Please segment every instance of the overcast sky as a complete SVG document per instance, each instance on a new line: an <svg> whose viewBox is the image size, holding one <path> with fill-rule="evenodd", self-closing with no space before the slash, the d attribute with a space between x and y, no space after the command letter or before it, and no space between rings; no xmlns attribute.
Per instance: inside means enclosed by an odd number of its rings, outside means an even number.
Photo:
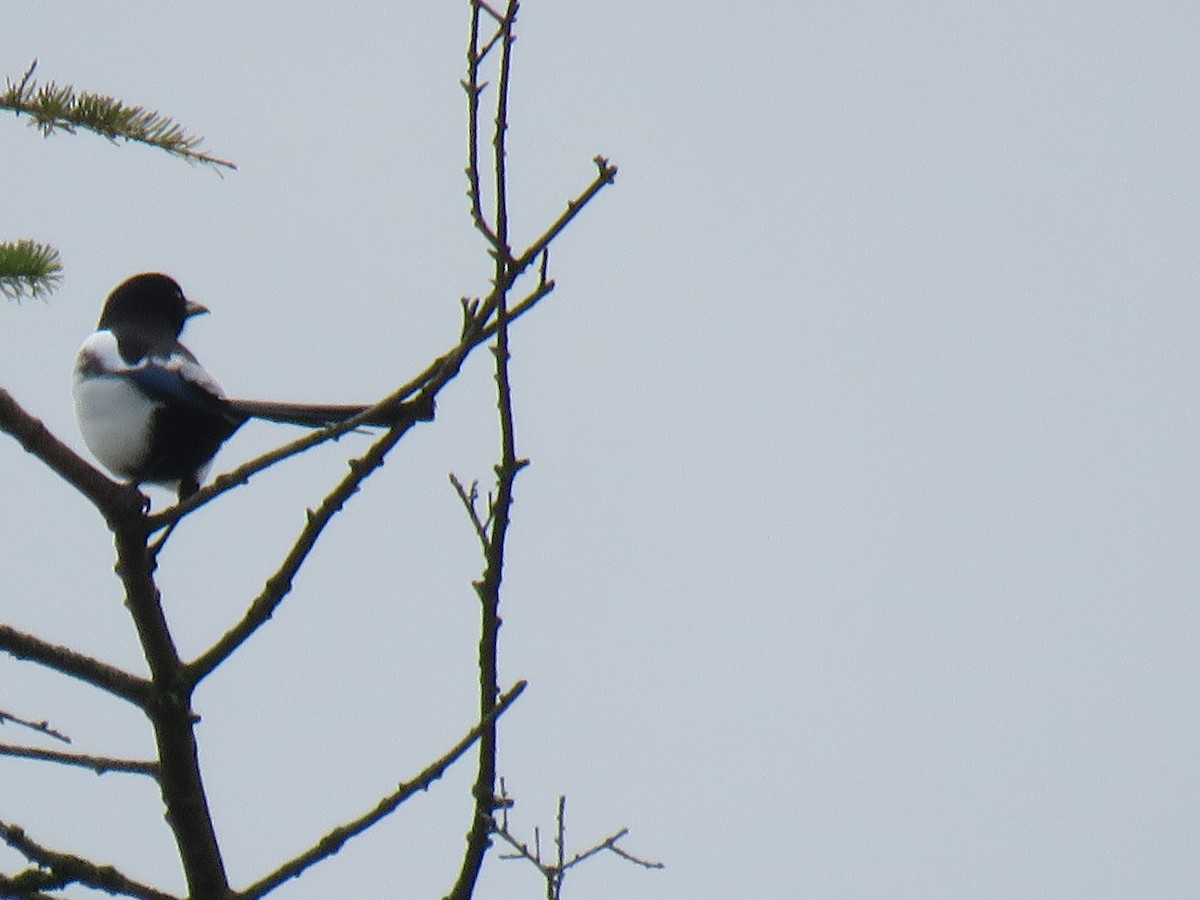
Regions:
<svg viewBox="0 0 1200 900"><path fill-rule="evenodd" d="M1197 363L1200 211L1200 7L1188 3L526 2L519 27L511 132L515 242L533 237L593 175L592 155L610 156L621 173L552 254L558 290L514 335L519 451L534 461L519 477L506 588L502 680L532 683L502 726L502 761L519 830L551 826L556 795L566 793L572 849L628 825L627 849L668 864L660 873L601 857L567 879L567 898L1185 898L1200 895L1198 769ZM213 313L189 326L187 342L234 396L366 403L406 380L457 339L458 297L485 292L489 261L466 213L462 88L467 6L315 3L79 4L47 0L10 9L0 39L0 71L16 78L36 56L40 75L170 112L240 168L223 179L146 149L84 136L43 139L17 119L0 119L4 237L45 239L62 249L67 280L48 302L0 303L0 384L81 452L68 392L71 359L113 285L139 270L166 270ZM486 480L496 451L488 359L481 354L334 525L278 615L197 694L206 776L232 879L242 887L417 772L473 723L477 549L445 473ZM9 440L0 441L5 510L0 620L141 672L104 525L90 507ZM362 438L355 436L245 488L181 526L161 563L164 602L184 654L198 653L240 613ZM176 891L182 883L151 784L0 759L0 815L49 845L94 857ZM452 884L468 823L470 766L464 766L277 897L438 897ZM6 658L0 661L0 710L50 720L88 752L145 756L152 748L146 723L120 704ZM479 897L521 900L543 894L532 869L490 858ZM283 426L251 426L218 457L222 469L294 435Z"/></svg>

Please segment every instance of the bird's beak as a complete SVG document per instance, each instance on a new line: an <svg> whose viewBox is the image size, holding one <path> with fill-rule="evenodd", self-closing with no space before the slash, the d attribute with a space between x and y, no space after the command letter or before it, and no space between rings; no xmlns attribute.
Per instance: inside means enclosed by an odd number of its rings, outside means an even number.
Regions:
<svg viewBox="0 0 1200 900"><path fill-rule="evenodd" d="M185 317L187 318L208 313L210 309L189 299L186 302L186 310Z"/></svg>

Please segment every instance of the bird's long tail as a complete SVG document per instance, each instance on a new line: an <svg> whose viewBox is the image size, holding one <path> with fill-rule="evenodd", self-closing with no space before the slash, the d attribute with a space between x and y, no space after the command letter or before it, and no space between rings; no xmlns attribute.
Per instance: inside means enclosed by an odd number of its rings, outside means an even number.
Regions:
<svg viewBox="0 0 1200 900"><path fill-rule="evenodd" d="M318 428L341 422L360 414L370 407L362 405L308 404L246 400L225 400L226 404L245 416L276 422ZM404 404L397 404L364 421L364 426L388 427L405 418L414 418L413 411Z"/></svg>

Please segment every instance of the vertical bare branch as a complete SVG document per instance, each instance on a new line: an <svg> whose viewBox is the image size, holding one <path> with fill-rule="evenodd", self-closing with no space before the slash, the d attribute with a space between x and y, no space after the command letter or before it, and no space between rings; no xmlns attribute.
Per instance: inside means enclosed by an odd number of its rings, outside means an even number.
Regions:
<svg viewBox="0 0 1200 900"><path fill-rule="evenodd" d="M479 65L486 50L480 47L479 36L481 9L479 3L472 3L469 40L467 55L467 79L461 83L468 96L468 164L465 171L468 179L468 194L471 204L471 213L475 228L495 247L495 237L484 216L479 167L479 151L478 128L480 97L486 85L479 81Z"/></svg>
<svg viewBox="0 0 1200 900"><path fill-rule="evenodd" d="M515 475L526 463L516 457L508 363L508 293L515 279L514 264L508 238L508 193L506 159L507 114L514 26L520 3L510 0L495 35L486 47L480 48L478 24L481 8L496 19L496 12L478 0L473 0L469 81L468 125L470 142L468 175L476 225L492 245L495 266L493 279L496 318L495 371L501 435L501 457L496 469L496 495L490 507L490 529L480 535L484 543L485 569L475 587L481 603L481 633L479 647L480 720L492 722L480 736L478 771L473 789L474 809L462 866L448 900L466 900L472 895L490 840L496 797L497 734L493 717L499 692L498 649L500 623L499 606L505 547ZM482 222L478 149L478 102L479 96L478 63L498 40L501 47L493 139L493 169L495 200L494 229Z"/></svg>
<svg viewBox="0 0 1200 900"><path fill-rule="evenodd" d="M510 0L499 30L501 45L498 92L493 138L495 190L496 273L494 281L497 286L510 284L511 253L508 243L508 197L506 149L508 97L510 81L512 49L515 38L513 31L519 6L518 0ZM500 310L505 306L505 295L502 291L499 297Z"/></svg>
<svg viewBox="0 0 1200 900"><path fill-rule="evenodd" d="M191 709L192 685L172 639L153 576L153 557L147 546L148 526L147 518L139 511L136 517L113 525L118 559L117 571L125 590L127 606L132 617L151 672L152 696L145 708L154 730L159 762L159 782L166 811L166 819L173 832L192 900L220 900L229 893L228 881L202 783L194 726L198 718Z"/></svg>

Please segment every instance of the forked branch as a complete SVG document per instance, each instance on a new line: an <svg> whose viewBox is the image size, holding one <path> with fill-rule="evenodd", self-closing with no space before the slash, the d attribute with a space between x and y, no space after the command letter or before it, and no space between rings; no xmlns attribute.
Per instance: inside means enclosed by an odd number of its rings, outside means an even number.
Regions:
<svg viewBox="0 0 1200 900"><path fill-rule="evenodd" d="M502 784L502 815L499 821L494 823L494 833L516 852L501 855L501 859L522 859L530 863L540 872L546 883L548 900L560 900L563 885L567 872L586 860L603 852L608 851L629 862L647 869L664 869L664 863L641 858L618 846L618 842L628 834L628 828L622 828L585 850L574 853L569 859L566 854L565 797L559 796L554 841L554 858L550 861L542 853L540 830L535 827L532 845L517 839L509 827L508 810L512 806Z"/></svg>

